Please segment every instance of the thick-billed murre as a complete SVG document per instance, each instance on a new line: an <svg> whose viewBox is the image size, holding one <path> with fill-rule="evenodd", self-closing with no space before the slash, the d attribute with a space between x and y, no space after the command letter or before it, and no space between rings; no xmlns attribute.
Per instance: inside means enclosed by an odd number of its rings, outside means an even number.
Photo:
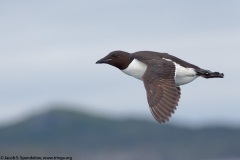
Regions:
<svg viewBox="0 0 240 160"><path fill-rule="evenodd" d="M101 63L105 63L113 66L119 69L123 72L138 79L143 81L147 94L148 103L152 114L157 121L161 123L168 121L171 116L174 112L179 101L181 93L180 86L188 83L194 80L200 76L206 78L223 78L225 74L217 72L212 72L208 70L202 69L195 65L189 63L169 54L165 53L161 53L149 51L142 51L136 52L131 54L123 51L113 51L103 58L97 61L97 64Z"/></svg>

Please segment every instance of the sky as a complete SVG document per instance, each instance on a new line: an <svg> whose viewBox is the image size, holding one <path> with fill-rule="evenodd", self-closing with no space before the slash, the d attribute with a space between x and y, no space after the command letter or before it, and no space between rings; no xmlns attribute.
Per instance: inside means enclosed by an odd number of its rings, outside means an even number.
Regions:
<svg viewBox="0 0 240 160"><path fill-rule="evenodd" d="M122 50L132 53L137 51L146 50L161 52L166 52L205 69L222 72L226 75L223 79L207 79L199 78L189 84L182 86L182 96L177 110L170 120L170 124L175 124L195 126L216 125L240 126L239 80L240 58L240 0L198 0L194 1L190 0L141 0L135 1L125 0L117 1L105 0L99 1L87 0L46 0L38 1L24 0L20 1L15 0L11 1L0 1L0 109L0 126L15 122L37 113L46 111L60 105L66 105L78 110L114 118L142 118L154 121L147 104L146 93L142 82L124 74L120 70L108 65L96 65L95 62L110 52L116 50Z"/></svg>

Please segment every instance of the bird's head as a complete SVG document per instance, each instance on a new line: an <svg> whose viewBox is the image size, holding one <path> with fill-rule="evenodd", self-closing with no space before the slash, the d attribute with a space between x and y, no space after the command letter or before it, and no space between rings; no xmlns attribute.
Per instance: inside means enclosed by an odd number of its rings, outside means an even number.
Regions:
<svg viewBox="0 0 240 160"><path fill-rule="evenodd" d="M129 53L122 51L114 51L112 52L111 52L106 56L96 62L96 64L100 64L105 63L113 66L120 69L121 70L126 69L130 63L131 63L133 59L130 53Z"/></svg>

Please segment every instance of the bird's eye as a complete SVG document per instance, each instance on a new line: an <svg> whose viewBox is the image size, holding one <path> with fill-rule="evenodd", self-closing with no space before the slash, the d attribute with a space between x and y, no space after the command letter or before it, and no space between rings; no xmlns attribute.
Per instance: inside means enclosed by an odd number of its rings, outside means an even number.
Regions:
<svg viewBox="0 0 240 160"><path fill-rule="evenodd" d="M116 58L118 56L115 54L113 54L112 57Z"/></svg>
<svg viewBox="0 0 240 160"><path fill-rule="evenodd" d="M206 71L205 75L209 75L211 73L207 72Z"/></svg>

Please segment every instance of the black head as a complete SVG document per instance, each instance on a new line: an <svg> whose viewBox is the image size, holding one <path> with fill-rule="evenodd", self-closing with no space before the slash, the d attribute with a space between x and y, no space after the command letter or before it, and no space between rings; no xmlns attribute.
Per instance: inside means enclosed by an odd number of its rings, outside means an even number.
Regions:
<svg viewBox="0 0 240 160"><path fill-rule="evenodd" d="M133 59L131 55L131 54L128 53L123 51L113 51L103 58L97 61L96 64L106 63L107 64L111 65L120 69L121 70L126 69L130 63L131 63Z"/></svg>

